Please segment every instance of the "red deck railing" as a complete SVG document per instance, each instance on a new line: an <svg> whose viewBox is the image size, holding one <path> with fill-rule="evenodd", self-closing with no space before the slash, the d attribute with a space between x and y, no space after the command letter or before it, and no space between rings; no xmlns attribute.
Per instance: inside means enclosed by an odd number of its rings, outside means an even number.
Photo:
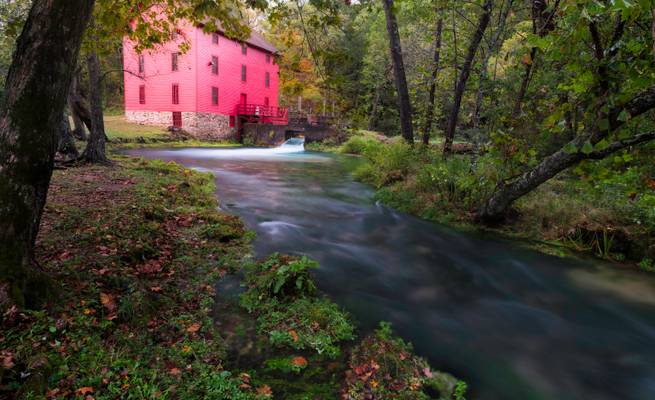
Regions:
<svg viewBox="0 0 655 400"><path fill-rule="evenodd" d="M237 115L245 118L248 122L263 123L286 124L288 123L288 108L283 108L263 105L251 104L239 104L237 107Z"/></svg>

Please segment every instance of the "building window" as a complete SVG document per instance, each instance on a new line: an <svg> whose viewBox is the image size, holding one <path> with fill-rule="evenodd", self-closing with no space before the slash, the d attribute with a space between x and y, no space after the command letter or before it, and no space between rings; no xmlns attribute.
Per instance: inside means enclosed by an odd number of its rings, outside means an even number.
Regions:
<svg viewBox="0 0 655 400"><path fill-rule="evenodd" d="M218 58L217 56L212 56L212 60L211 64L212 68L212 74L217 75L218 75L219 71Z"/></svg>
<svg viewBox="0 0 655 400"><path fill-rule="evenodd" d="M242 53L243 55L247 55L247 52L248 48L247 44L243 43L245 44L242 44Z"/></svg>
<svg viewBox="0 0 655 400"><path fill-rule="evenodd" d="M267 72L265 74L265 87L268 88L270 87L270 74L271 73Z"/></svg>
<svg viewBox="0 0 655 400"><path fill-rule="evenodd" d="M172 104L179 104L179 85L177 84L173 84L172 87Z"/></svg>
<svg viewBox="0 0 655 400"><path fill-rule="evenodd" d="M214 45L218 45L219 43L219 34L217 33L213 33L212 36L212 42Z"/></svg>
<svg viewBox="0 0 655 400"><path fill-rule="evenodd" d="M219 103L219 89L216 87L212 87L212 104L217 106Z"/></svg>
<svg viewBox="0 0 655 400"><path fill-rule="evenodd" d="M178 63L179 53L175 52L176 53L172 53L172 71L178 71Z"/></svg>
<svg viewBox="0 0 655 400"><path fill-rule="evenodd" d="M264 100L264 104L265 106L269 106L269 97L265 97Z"/></svg>
<svg viewBox="0 0 655 400"><path fill-rule="evenodd" d="M266 54L266 63L270 63L271 59L271 58L270 54Z"/></svg>
<svg viewBox="0 0 655 400"><path fill-rule="evenodd" d="M173 112L172 115L173 122L173 126L176 128L182 128L182 113L180 112Z"/></svg>
<svg viewBox="0 0 655 400"><path fill-rule="evenodd" d="M145 59L144 55L139 55L139 73L144 73L145 71Z"/></svg>
<svg viewBox="0 0 655 400"><path fill-rule="evenodd" d="M241 80L246 83L247 75L246 65L242 65L241 70Z"/></svg>
<svg viewBox="0 0 655 400"><path fill-rule="evenodd" d="M141 104L145 104L146 102L145 85L140 85L139 88L139 103Z"/></svg>

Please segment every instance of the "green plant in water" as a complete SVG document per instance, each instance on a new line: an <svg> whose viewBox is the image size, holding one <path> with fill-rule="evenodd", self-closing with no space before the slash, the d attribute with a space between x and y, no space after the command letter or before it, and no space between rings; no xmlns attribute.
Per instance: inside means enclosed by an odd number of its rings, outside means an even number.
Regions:
<svg viewBox="0 0 655 400"><path fill-rule="evenodd" d="M655 263L651 259L646 257L642 259L640 263L638 264L641 270L647 272L655 272Z"/></svg>

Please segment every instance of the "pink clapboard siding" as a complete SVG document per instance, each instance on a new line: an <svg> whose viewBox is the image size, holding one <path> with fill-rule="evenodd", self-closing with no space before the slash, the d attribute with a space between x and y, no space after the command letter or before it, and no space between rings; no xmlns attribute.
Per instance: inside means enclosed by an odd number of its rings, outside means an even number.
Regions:
<svg viewBox="0 0 655 400"><path fill-rule="evenodd" d="M125 111L182 112L210 113L234 116L242 95L246 95L248 104L264 105L267 97L270 106L278 107L279 67L274 62L274 53L248 44L247 55L242 54L242 44L220 34L218 44L213 43L212 34L203 32L201 28L186 24L178 29L179 34L177 43L168 43L153 50L148 50L143 53L145 68L143 73L139 72L139 56L129 40L124 40ZM172 53L178 51L180 45L185 39L190 46L186 53L178 55L178 71L172 71ZM173 104L172 85L179 84L179 104ZM212 73L212 56L218 57L218 76ZM212 87L218 87L219 106L213 104ZM145 85L145 104L140 104L139 90L141 85ZM247 81L242 83L242 65L246 66ZM269 88L264 84L267 71L270 78ZM270 57L270 62L265 61L267 53Z"/></svg>

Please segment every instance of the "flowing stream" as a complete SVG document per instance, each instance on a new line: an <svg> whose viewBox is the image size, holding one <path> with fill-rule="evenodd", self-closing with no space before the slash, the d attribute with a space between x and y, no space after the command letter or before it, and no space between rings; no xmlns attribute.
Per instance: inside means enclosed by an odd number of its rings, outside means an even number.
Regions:
<svg viewBox="0 0 655 400"><path fill-rule="evenodd" d="M413 343L417 353L429 359L432 367L449 372L470 383L469 399L495 400L566 399L622 399L655 400L655 275L618 269L593 260L586 262L556 258L532 251L507 241L461 232L409 216L374 203L372 189L353 180L350 174L357 159L302 151L302 143L291 143L276 149L217 149L133 150L129 154L183 163L188 167L212 172L217 178L217 193L223 208L241 216L258 235L254 249L259 256L280 252L306 255L321 262L316 275L318 287L353 315L363 331L372 329L382 320L391 321L397 333Z"/></svg>

